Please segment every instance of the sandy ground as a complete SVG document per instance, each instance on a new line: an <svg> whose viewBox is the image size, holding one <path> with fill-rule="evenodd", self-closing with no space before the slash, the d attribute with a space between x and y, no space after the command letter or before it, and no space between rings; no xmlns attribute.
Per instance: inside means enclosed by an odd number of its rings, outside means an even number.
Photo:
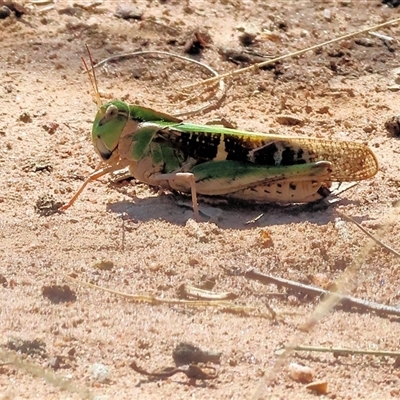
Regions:
<svg viewBox="0 0 400 400"><path fill-rule="evenodd" d="M311 367L315 379L328 381L328 399L378 399L400 398L400 370L394 358L359 355L341 356L310 352L296 352L274 371L279 349L287 343L369 350L399 351L399 318L336 309L307 335L298 331L318 302L295 292L249 280L237 273L254 267L265 274L324 287L335 281L359 254L368 238L338 214L339 210L350 216L374 234L399 198L399 141L385 130L385 121L400 111L399 93L387 88L396 83L395 69L399 67L399 24L378 31L395 39L389 42L367 33L229 81L226 97L218 109L190 118L202 122L224 118L244 129L367 142L380 161L380 173L340 195L340 201L326 208L214 205L212 221L194 222L191 210L178 205L175 197L131 180L113 184L107 176L91 184L68 212L43 215L44 200L65 203L99 162L90 142L91 125L96 109L80 58L85 55L87 43L96 62L115 54L140 50L168 51L195 58L221 72L237 70L240 66L220 55L230 49L276 56L331 39L336 36L398 17L399 11L375 1L215 1L211 0L114 2L105 0L102 5L87 8L88 3L54 2L53 6L25 4L28 12L19 21L12 16L0 21L0 169L0 213L1 343L3 356L11 353L35 366L41 366L69 382L79 392L70 393L13 365L0 365L0 397L4 399L77 399L87 395L102 399L251 399L261 384L262 399L314 399L316 395L288 376L288 363L293 362ZM137 56L98 68L98 83L103 100L117 98L170 112L187 111L214 100L202 94L184 103L179 87L210 76L202 67L164 57ZM400 303L399 259L381 247L376 247L362 264L352 296L394 306ZM179 298L177 291L182 283L202 287L214 280L214 292L231 292L239 297L231 303L255 308L249 315L225 312L215 308L140 304L127 298L67 280L69 274L81 281L129 294L155 296L165 299ZM172 351L181 341L222 353L216 379L193 380L180 373L163 380L151 380L131 369L132 361L150 371L174 366ZM196 31L209 35L208 45L196 55L185 54ZM396 248L400 239L397 219L386 231L382 240ZM114 16L120 3L137 17L125 20ZM298 126L282 125L281 115L297 116ZM280 316L277 321L266 317L269 304ZM255 223L245 223L263 214Z"/></svg>

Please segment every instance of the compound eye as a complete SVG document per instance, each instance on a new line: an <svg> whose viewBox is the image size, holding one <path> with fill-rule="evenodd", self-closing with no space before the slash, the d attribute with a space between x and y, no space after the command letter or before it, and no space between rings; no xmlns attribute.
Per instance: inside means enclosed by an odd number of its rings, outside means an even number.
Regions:
<svg viewBox="0 0 400 400"><path fill-rule="evenodd" d="M106 115L109 117L107 118L112 118L117 116L118 114L118 109L115 105L111 105L107 108Z"/></svg>

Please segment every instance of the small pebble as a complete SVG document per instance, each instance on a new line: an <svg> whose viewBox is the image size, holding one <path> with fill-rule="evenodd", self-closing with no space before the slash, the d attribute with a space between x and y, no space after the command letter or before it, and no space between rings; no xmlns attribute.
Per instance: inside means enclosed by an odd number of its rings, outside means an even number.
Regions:
<svg viewBox="0 0 400 400"><path fill-rule="evenodd" d="M331 21L332 17L332 13L330 9L324 9L323 12L323 16L327 21Z"/></svg>
<svg viewBox="0 0 400 400"><path fill-rule="evenodd" d="M276 121L280 124L283 125L292 126L297 125L301 126L304 125L304 121L302 118L292 115L279 115L276 117Z"/></svg>
<svg viewBox="0 0 400 400"><path fill-rule="evenodd" d="M0 19L4 19L8 18L11 14L11 10L6 6L2 6L1 8L0 6Z"/></svg>
<svg viewBox="0 0 400 400"><path fill-rule="evenodd" d="M395 84L388 86L387 89L393 92L396 92L400 90L400 85L398 84Z"/></svg>
<svg viewBox="0 0 400 400"><path fill-rule="evenodd" d="M50 134L53 135L55 133L59 126L59 124L54 122L47 122L42 125L42 128Z"/></svg>
<svg viewBox="0 0 400 400"><path fill-rule="evenodd" d="M239 39L242 45L245 46L249 46L253 44L254 44L255 40L256 40L257 34L256 34L252 32L243 32L239 37Z"/></svg>
<svg viewBox="0 0 400 400"><path fill-rule="evenodd" d="M50 359L48 363L50 368L52 368L54 370L58 370L60 367L60 358L59 356L55 356Z"/></svg>
<svg viewBox="0 0 400 400"><path fill-rule="evenodd" d="M315 373L314 370L309 367L305 366L295 363L291 363L289 366L289 376L294 380L298 382L307 383L309 383L313 381Z"/></svg>
<svg viewBox="0 0 400 400"><path fill-rule="evenodd" d="M32 122L32 119L28 112L23 112L19 117L18 119L23 122L25 123L29 123Z"/></svg>
<svg viewBox="0 0 400 400"><path fill-rule="evenodd" d="M99 363L93 363L89 368L89 372L93 380L94 380L100 383L103 383L109 380L110 373L108 367L103 364Z"/></svg>
<svg viewBox="0 0 400 400"><path fill-rule="evenodd" d="M370 123L366 125L363 128L364 132L368 133L372 133L375 129L374 125Z"/></svg>
<svg viewBox="0 0 400 400"><path fill-rule="evenodd" d="M143 11L140 9L132 5L128 4L119 4L116 11L114 14L117 18L127 19L142 20L143 15Z"/></svg>
<svg viewBox="0 0 400 400"><path fill-rule="evenodd" d="M306 389L307 389L314 392L319 395L323 395L327 394L328 390L328 383L325 381L315 381L306 385Z"/></svg>
<svg viewBox="0 0 400 400"><path fill-rule="evenodd" d="M400 135L400 115L395 115L388 118L385 123L385 128L392 136L399 137Z"/></svg>

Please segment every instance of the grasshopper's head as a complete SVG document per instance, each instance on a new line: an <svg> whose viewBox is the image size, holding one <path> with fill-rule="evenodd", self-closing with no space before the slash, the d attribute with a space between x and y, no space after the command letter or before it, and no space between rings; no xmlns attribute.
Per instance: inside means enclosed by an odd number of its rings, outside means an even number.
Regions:
<svg viewBox="0 0 400 400"><path fill-rule="evenodd" d="M114 151L117 149L120 137L129 118L129 106L121 101L115 100L106 103L101 106L98 111L93 124L92 133L92 141L96 151L104 162L110 159Z"/></svg>

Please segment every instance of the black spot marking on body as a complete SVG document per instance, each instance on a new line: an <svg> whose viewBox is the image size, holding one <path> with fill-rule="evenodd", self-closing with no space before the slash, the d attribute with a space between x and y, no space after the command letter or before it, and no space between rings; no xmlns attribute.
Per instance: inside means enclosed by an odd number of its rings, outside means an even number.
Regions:
<svg viewBox="0 0 400 400"><path fill-rule="evenodd" d="M293 149L289 147L285 147L284 151L282 152L281 161L280 165L292 165L296 163L297 163L297 154Z"/></svg>
<svg viewBox="0 0 400 400"><path fill-rule="evenodd" d="M288 166L292 165L303 164L310 161L305 159L304 155L305 151L297 146L291 145L290 143L282 141L274 141L269 144L262 146L258 149L253 149L253 154L254 162L259 164L266 165L277 165Z"/></svg>
<svg viewBox="0 0 400 400"><path fill-rule="evenodd" d="M286 165L284 166L293 165L304 164L308 161L303 158L304 156L304 151L302 148L298 148L294 147L289 144L285 144L285 148L282 153L280 166L281 165Z"/></svg>
<svg viewBox="0 0 400 400"><path fill-rule="evenodd" d="M271 142L271 143L262 147L253 150L253 155L254 163L265 165L275 166L276 162L275 157L278 151L278 148L274 142Z"/></svg>
<svg viewBox="0 0 400 400"><path fill-rule="evenodd" d="M252 144L247 138L247 140L242 137L238 136L239 137L228 135L224 135L225 150L227 154L226 158L227 160L242 161L247 161L249 152L252 150Z"/></svg>
<svg viewBox="0 0 400 400"><path fill-rule="evenodd" d="M303 157L304 153L303 149L299 148L297 152L297 157L298 163L306 163L306 160L303 160ZM301 162L302 161L304 162Z"/></svg>
<svg viewBox="0 0 400 400"><path fill-rule="evenodd" d="M289 185L290 189L292 190L296 190L296 186L297 187L295 183L291 182Z"/></svg>
<svg viewBox="0 0 400 400"><path fill-rule="evenodd" d="M192 133L182 132L178 132L171 130L173 131L163 131L162 138L173 144L174 147L179 149L184 154L185 158L190 157L195 159L199 162L204 162L212 160L217 156L219 146L221 139L221 135L207 132Z"/></svg>

